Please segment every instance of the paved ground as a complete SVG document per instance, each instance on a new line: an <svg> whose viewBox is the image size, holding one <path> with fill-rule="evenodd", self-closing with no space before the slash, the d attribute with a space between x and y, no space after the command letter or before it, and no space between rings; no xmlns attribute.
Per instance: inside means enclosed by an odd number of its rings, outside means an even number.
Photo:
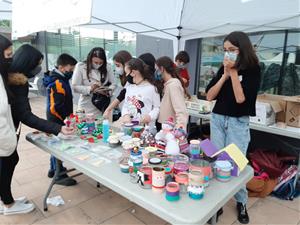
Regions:
<svg viewBox="0 0 300 225"><path fill-rule="evenodd" d="M36 210L29 214L14 216L6 216L0 215L0 224L167 224L165 221L150 213L146 210L130 202L116 193L104 187L96 188L96 182L86 176L81 176L77 178L79 185L72 187L55 186L51 196L61 195L65 201L65 205L61 207L56 207L50 206L48 212L44 212L42 206L42 199L50 182L47 174L49 163L49 155L31 144L25 140L24 135L33 130L23 125L18 151L20 156L20 160L15 172L12 185L13 191L15 197L26 196L36 205ZM275 198L268 197L264 199L250 198L248 206L252 225L257 224L269 225L274 224L291 225L300 225L300 198L293 201L281 201ZM236 221L235 204L231 199L224 208L224 213L218 224L240 224ZM44 98L32 98L31 103L33 111L38 115L44 117L45 113L45 102ZM199 201L199 207L206 207L201 205Z"/></svg>

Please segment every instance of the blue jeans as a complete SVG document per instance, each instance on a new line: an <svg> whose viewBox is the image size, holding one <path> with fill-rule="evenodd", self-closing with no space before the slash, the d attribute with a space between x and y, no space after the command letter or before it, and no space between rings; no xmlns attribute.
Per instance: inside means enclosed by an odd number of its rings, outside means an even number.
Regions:
<svg viewBox="0 0 300 225"><path fill-rule="evenodd" d="M211 140L214 145L219 149L221 149L232 143L236 144L243 153L245 155L246 155L249 142L250 142L249 116L235 117L226 116L214 113L212 113L211 122L210 124L211 128ZM246 204L248 199L248 193L245 185L235 196L236 201L241 203Z"/></svg>
<svg viewBox="0 0 300 225"><path fill-rule="evenodd" d="M50 160L50 170L51 172L55 172L56 168L56 162L55 157L51 155ZM65 167L64 169L63 164L61 161L60 166L60 172L63 171L64 171Z"/></svg>

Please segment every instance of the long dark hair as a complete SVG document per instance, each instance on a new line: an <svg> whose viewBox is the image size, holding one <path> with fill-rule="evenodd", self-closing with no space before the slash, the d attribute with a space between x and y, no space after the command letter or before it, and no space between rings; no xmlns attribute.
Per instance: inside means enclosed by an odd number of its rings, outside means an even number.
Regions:
<svg viewBox="0 0 300 225"><path fill-rule="evenodd" d="M155 86L156 86L158 91L160 95L160 97L162 97L164 86L162 81L160 80L155 80L154 74L155 70L155 61L156 61L154 56L150 53L145 53L141 55L138 58L142 60L145 64L149 66L149 68L150 72L153 77Z"/></svg>
<svg viewBox="0 0 300 225"><path fill-rule="evenodd" d="M9 103L12 96L11 91L9 89L8 84L7 86L8 73L7 69L6 68L5 69L3 64L5 59L4 55L4 51L10 47L11 45L12 47L12 42L4 36L2 35L0 35L0 73L3 79L4 86L6 90L8 98Z"/></svg>
<svg viewBox="0 0 300 225"><path fill-rule="evenodd" d="M87 68L87 78L90 79L89 76L90 73L92 69L92 58L94 57L99 58L104 61L102 66L98 68L98 72L99 71L101 76L100 78L101 82L104 82L106 78L107 74L107 60L106 56L105 51L103 48L99 47L94 47L89 53L86 60Z"/></svg>
<svg viewBox="0 0 300 225"><path fill-rule="evenodd" d="M174 78L178 79L180 82L184 90L185 95L189 97L190 97L190 95L186 89L183 81L177 72L176 67L176 66L172 60L172 59L166 56L163 56L156 60L156 65L159 67L163 67L166 71L168 73Z"/></svg>
<svg viewBox="0 0 300 225"><path fill-rule="evenodd" d="M132 71L132 70L136 70L139 71L143 78L156 87L156 91L160 94L161 94L160 91L161 91L155 82L154 76L153 75L150 71L149 66L146 64L140 59L136 58L132 58L132 59L128 61L125 65Z"/></svg>
<svg viewBox="0 0 300 225"><path fill-rule="evenodd" d="M29 77L31 72L35 67L39 65L40 61L43 60L43 54L38 50L32 46L28 44L24 44L16 50L13 57L13 61L10 68L9 72L16 73L22 73L26 76Z"/></svg>
<svg viewBox="0 0 300 225"><path fill-rule="evenodd" d="M122 64L124 69L124 72L121 76L120 74L120 79L122 86L124 86L126 82L125 65L131 58L132 60L132 56L131 55L128 51L122 50L118 52L113 56L113 60L117 62Z"/></svg>
<svg viewBox="0 0 300 225"><path fill-rule="evenodd" d="M244 32L236 31L231 33L226 36L223 43L227 41L228 41L233 45L239 48L239 54L235 65L236 69L240 70L254 67L258 65L259 61L249 38Z"/></svg>

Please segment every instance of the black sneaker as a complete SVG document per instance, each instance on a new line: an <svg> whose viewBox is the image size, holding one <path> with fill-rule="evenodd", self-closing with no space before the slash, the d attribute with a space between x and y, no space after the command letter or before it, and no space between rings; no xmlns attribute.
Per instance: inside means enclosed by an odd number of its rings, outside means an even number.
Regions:
<svg viewBox="0 0 300 225"><path fill-rule="evenodd" d="M49 170L48 173L48 178L53 178L55 173L55 171L51 170Z"/></svg>
<svg viewBox="0 0 300 225"><path fill-rule="evenodd" d="M217 224L218 220L219 216L221 216L223 213L223 208L220 208L217 213L216 222ZM210 224L212 224L212 218L210 218L207 223Z"/></svg>
<svg viewBox="0 0 300 225"><path fill-rule="evenodd" d="M59 177L55 180L55 182L56 184L66 186L73 186L77 184L77 181L75 179L71 178L66 175L64 175Z"/></svg>
<svg viewBox="0 0 300 225"><path fill-rule="evenodd" d="M242 224L248 224L249 222L249 217L247 211L246 205L242 205L244 204L238 202L237 205L238 217L238 221Z"/></svg>

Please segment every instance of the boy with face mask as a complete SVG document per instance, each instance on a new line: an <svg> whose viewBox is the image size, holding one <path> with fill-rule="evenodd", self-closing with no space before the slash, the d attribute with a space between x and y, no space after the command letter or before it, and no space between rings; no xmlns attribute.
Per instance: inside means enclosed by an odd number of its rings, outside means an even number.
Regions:
<svg viewBox="0 0 300 225"><path fill-rule="evenodd" d="M74 68L77 62L73 57L67 54L61 54L57 60L57 65L54 69L44 76L43 83L46 88L47 92L47 108L46 112L47 116L47 120L63 125L64 125L64 121L69 115L73 113L73 100L72 92L69 81L72 76ZM57 183L62 185L69 186L77 184L75 179L69 178L61 182L59 180L64 178L68 175L64 175L64 177L59 177ZM55 158L51 155L50 164L50 169L48 173L48 177L51 178L54 176L55 170ZM61 163L61 170L65 170Z"/></svg>
<svg viewBox="0 0 300 225"><path fill-rule="evenodd" d="M185 51L179 51L175 58L176 67L177 71L184 83L186 88L189 86L189 82L190 78L189 73L187 69L187 64L189 63L190 59L190 58L187 52Z"/></svg>

